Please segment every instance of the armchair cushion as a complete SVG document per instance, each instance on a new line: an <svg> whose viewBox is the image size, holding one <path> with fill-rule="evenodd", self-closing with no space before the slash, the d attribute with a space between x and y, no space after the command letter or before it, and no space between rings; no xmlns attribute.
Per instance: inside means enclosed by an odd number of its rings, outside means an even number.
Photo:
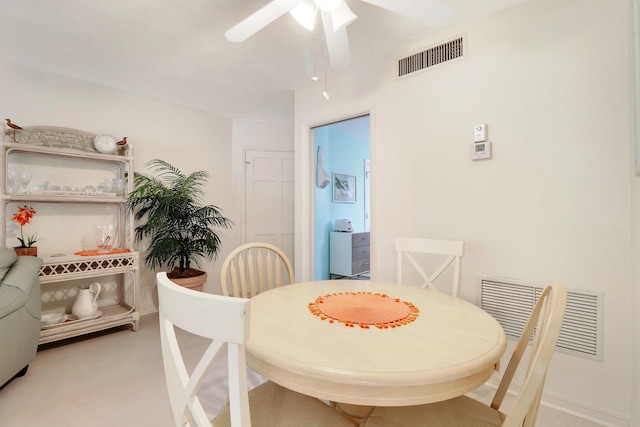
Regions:
<svg viewBox="0 0 640 427"><path fill-rule="evenodd" d="M6 383L16 376L24 375L26 368L36 355L40 332L41 302L39 276L39 272L42 262L40 258L29 256L17 257L12 248L0 248L0 303L0 389L4 387Z"/></svg>
<svg viewBox="0 0 640 427"><path fill-rule="evenodd" d="M27 305L27 300L32 293L35 286L39 286L39 281L34 279L34 273L37 280L38 271L41 261L32 257L17 257L12 249L4 248L0 248L0 275L2 275L0 283L0 319ZM14 260L8 266L7 263L12 259Z"/></svg>
<svg viewBox="0 0 640 427"><path fill-rule="evenodd" d="M0 320L24 306L27 300L27 296L17 288L12 286L0 283Z"/></svg>
<svg viewBox="0 0 640 427"><path fill-rule="evenodd" d="M2 280L10 268L15 262L17 260L17 256L14 250L7 248L2 248L0 251L0 280Z"/></svg>

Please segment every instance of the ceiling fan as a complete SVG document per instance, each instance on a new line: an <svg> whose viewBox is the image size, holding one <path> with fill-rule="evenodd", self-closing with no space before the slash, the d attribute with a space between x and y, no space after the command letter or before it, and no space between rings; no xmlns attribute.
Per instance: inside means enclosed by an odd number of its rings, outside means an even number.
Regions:
<svg viewBox="0 0 640 427"><path fill-rule="evenodd" d="M353 22L357 17L348 6L344 0L273 0L228 30L225 35L228 40L241 43L275 20L288 12L306 28L312 31L317 12L320 11L322 20L329 60L333 69L345 68L350 62L350 54L346 26ZM442 26L449 22L453 15L454 11L453 7L441 0L361 0L368 3L425 23L432 26Z"/></svg>

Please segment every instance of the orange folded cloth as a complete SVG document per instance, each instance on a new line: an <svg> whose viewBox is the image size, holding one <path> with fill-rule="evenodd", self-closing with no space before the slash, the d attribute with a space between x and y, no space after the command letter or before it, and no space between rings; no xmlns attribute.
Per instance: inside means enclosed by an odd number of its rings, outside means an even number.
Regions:
<svg viewBox="0 0 640 427"><path fill-rule="evenodd" d="M107 252L100 252L96 249L97 250L87 250L73 253L76 255L85 256L107 255L130 252L130 249L113 249Z"/></svg>
<svg viewBox="0 0 640 427"><path fill-rule="evenodd" d="M359 326L366 329L372 326L382 329L399 327L414 322L419 315L419 309L409 302L402 301L397 298L392 298L385 294L366 292L346 292L344 293L336 293L320 296L313 302L308 304L309 311L323 320L327 320L332 323L336 321L350 327Z"/></svg>

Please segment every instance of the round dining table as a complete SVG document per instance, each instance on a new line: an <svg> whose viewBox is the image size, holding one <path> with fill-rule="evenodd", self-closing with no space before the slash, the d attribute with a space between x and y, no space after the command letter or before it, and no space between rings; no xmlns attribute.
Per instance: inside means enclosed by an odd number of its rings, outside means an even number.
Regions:
<svg viewBox="0 0 640 427"><path fill-rule="evenodd" d="M250 304L250 337L246 346L247 362L252 369L278 384L303 394L343 404L377 406L398 406L422 404L445 400L462 395L482 385L493 375L506 348L505 334L499 323L482 309L462 299L443 293L400 284L360 280L330 280L297 283L273 289L253 297Z"/></svg>

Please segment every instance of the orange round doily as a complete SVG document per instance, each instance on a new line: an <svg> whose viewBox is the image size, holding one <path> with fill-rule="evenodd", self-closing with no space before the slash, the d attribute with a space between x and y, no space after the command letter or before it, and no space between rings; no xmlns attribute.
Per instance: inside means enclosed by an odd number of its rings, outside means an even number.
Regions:
<svg viewBox="0 0 640 427"><path fill-rule="evenodd" d="M412 322L418 317L419 309L412 304L396 298L392 298L385 294L366 292L349 292L347 293L336 293L320 296L308 305L310 312L324 320L340 322L350 327L357 325L364 329L373 326L381 329L398 327Z"/></svg>

